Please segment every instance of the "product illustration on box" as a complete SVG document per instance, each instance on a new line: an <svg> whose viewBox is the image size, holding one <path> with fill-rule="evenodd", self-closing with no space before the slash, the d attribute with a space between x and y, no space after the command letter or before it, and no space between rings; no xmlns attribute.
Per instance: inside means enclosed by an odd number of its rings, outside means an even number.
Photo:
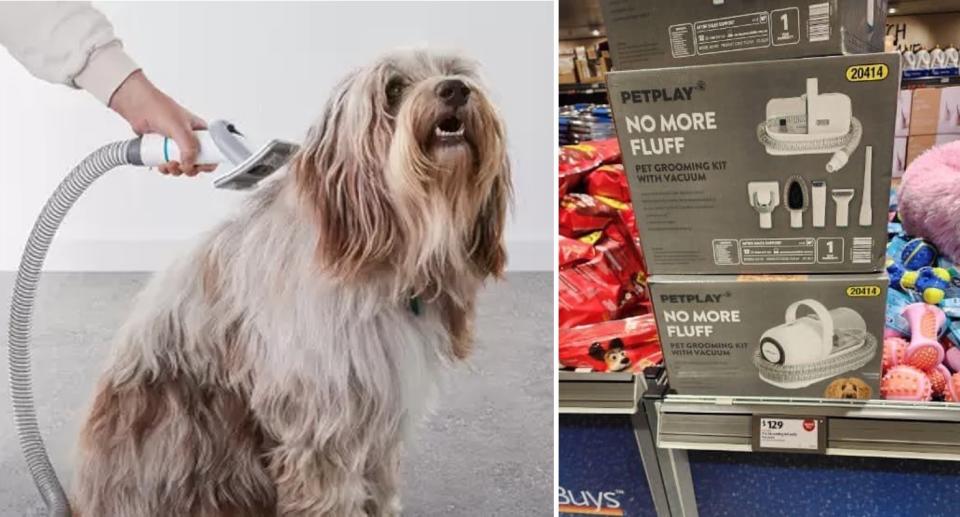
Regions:
<svg viewBox="0 0 960 517"><path fill-rule="evenodd" d="M793 303L786 308L785 322L763 333L754 356L754 362L759 371L760 378L766 382L784 389L796 389L861 368L875 356L877 351L877 339L866 330L866 323L860 314L848 307L839 307L828 311L824 305L814 299L805 299ZM801 317L797 317L801 306L809 309L814 313Z"/></svg>
<svg viewBox="0 0 960 517"><path fill-rule="evenodd" d="M778 156L804 154L832 154L825 167L831 173L838 171L845 166L849 158L859 144L863 133L861 122L853 115L850 97L842 93L818 93L818 78L808 78L806 82L806 93L798 97L769 99L766 106L766 120L759 124L757 130L758 138L769 154Z"/></svg>

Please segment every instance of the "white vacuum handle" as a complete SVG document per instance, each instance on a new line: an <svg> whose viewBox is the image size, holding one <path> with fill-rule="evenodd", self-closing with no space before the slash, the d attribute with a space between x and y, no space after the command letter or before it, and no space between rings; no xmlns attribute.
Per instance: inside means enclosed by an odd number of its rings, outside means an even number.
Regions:
<svg viewBox="0 0 960 517"><path fill-rule="evenodd" d="M171 161L181 162L181 156L179 148L172 139L158 134L149 134L141 136L140 149L140 157L144 166L158 166ZM219 150L208 130L201 130L194 133L200 144L200 151L196 160L196 164L218 164L224 162L225 158Z"/></svg>
<svg viewBox="0 0 960 517"><path fill-rule="evenodd" d="M242 134L229 122L222 120L217 120L209 123L209 129L194 131L200 145L196 164L218 164L226 162L236 165L241 164L253 154ZM139 148L135 150L140 155L131 157L131 163L149 166L157 166L172 161L180 161L181 153L175 142L167 137L155 134L141 136Z"/></svg>
<svg viewBox="0 0 960 517"><path fill-rule="evenodd" d="M792 303L786 310L785 322L788 324L794 323L797 318L797 312L800 306L804 305L813 310L821 324L821 345L823 348L823 357L826 357L832 351L834 330L832 318L829 312L819 301L812 299L804 299Z"/></svg>

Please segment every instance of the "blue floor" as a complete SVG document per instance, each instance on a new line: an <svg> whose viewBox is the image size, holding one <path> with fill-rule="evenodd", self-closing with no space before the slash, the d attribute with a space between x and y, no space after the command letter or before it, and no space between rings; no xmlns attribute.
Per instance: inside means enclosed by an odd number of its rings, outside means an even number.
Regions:
<svg viewBox="0 0 960 517"><path fill-rule="evenodd" d="M560 516L588 514L592 509L595 514L600 510L615 511L620 509L626 517L657 516L644 473L638 448L629 417L624 416L574 415L561 415L559 433L559 498L561 505L567 504L576 507L576 513L566 513L561 510Z"/></svg>
<svg viewBox="0 0 960 517"><path fill-rule="evenodd" d="M792 517L819 516L960 516L960 463L930 461L766 453L731 453L691 451L689 456L700 516L757 516L788 515Z"/></svg>
<svg viewBox="0 0 960 517"><path fill-rule="evenodd" d="M769 453L735 453L690 451L689 457L700 516L770 517L845 516L877 517L922 516L960 516L960 462L951 462ZM572 511L561 516L616 515L617 509L626 517L656 516L629 418L623 416L561 415L559 434L559 503L572 505Z"/></svg>

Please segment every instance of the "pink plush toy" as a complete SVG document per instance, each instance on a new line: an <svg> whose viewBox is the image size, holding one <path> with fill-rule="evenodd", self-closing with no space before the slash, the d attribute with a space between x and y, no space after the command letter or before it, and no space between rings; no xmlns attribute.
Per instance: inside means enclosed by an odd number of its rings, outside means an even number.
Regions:
<svg viewBox="0 0 960 517"><path fill-rule="evenodd" d="M899 214L904 230L910 235L922 237L928 240L938 248L940 252L955 260L960 259L960 180L960 140L943 145L934 147L917 157L905 171L898 193Z"/></svg>
<svg viewBox="0 0 960 517"><path fill-rule="evenodd" d="M882 371L885 372L889 369L902 363L909 343L901 337L886 337L883 342L882 367Z"/></svg>
<svg viewBox="0 0 960 517"><path fill-rule="evenodd" d="M883 376L880 387L882 398L890 400L919 401L932 400L932 385L930 380L924 372L911 366L900 365L892 368Z"/></svg>
<svg viewBox="0 0 960 517"><path fill-rule="evenodd" d="M908 321L911 332L910 345L907 347L903 363L925 371L932 369L943 362L945 353L943 347L938 340L939 330L945 323L946 317L942 310L935 306L924 303L913 303L903 308L902 314Z"/></svg>

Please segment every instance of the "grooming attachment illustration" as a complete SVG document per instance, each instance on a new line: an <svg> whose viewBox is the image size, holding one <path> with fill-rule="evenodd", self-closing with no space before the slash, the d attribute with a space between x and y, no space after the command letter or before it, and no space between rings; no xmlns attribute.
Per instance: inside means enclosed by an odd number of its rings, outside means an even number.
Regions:
<svg viewBox="0 0 960 517"><path fill-rule="evenodd" d="M748 183L748 193L750 205L759 213L760 219L760 226L763 230L772 228L772 212L780 204L779 193L779 183L775 181L770 182L752 182Z"/></svg>
<svg viewBox="0 0 960 517"><path fill-rule="evenodd" d="M809 196L805 180L800 176L795 176L790 177L785 184L784 193L785 205L790 214L790 224L791 228L803 228L803 214L807 209L809 205Z"/></svg>
<svg viewBox="0 0 960 517"><path fill-rule="evenodd" d="M765 147L767 152L772 155L832 154L825 168L830 174L841 169L859 144L862 136L862 123L853 116L851 100L847 95L840 93L818 94L818 78L808 78L806 82L806 93L798 97L769 99L766 106L766 120L759 124L757 130L758 139Z"/></svg>
<svg viewBox="0 0 960 517"><path fill-rule="evenodd" d="M872 171L872 146L865 146L865 160L863 182L863 188L861 192L861 199L859 215L859 225L862 227L870 227L872 223L871 193Z"/></svg>
<svg viewBox="0 0 960 517"><path fill-rule="evenodd" d="M821 228L825 226L826 212L826 195L827 185L825 181L819 180L815 180L811 182L811 199L813 226L817 228Z"/></svg>
<svg viewBox="0 0 960 517"><path fill-rule="evenodd" d="M804 299L793 303L786 308L785 323L767 330L761 337L753 359L761 379L772 385L787 389L803 388L817 382L863 367L873 358L877 351L877 339L866 330L866 323L859 313L847 307L839 307L828 311L818 300ZM813 314L797 318L801 305L811 310Z"/></svg>
<svg viewBox="0 0 960 517"><path fill-rule="evenodd" d="M855 189L833 189L831 192L831 196L836 205L835 226L839 228L847 227L849 220L849 205L855 193Z"/></svg>

